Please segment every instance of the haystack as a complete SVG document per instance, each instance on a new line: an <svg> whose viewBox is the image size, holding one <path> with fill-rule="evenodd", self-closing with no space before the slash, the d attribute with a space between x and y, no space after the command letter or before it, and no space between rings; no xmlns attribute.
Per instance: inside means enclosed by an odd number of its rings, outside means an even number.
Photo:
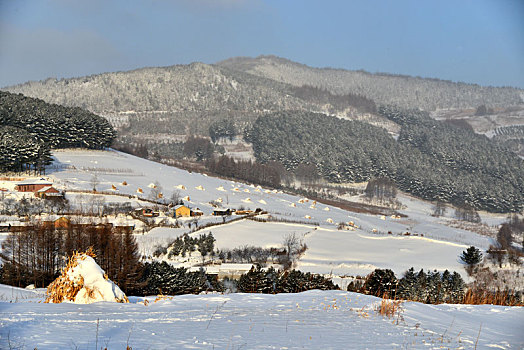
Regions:
<svg viewBox="0 0 524 350"><path fill-rule="evenodd" d="M87 304L99 301L107 301L125 303L129 302L128 298L116 284L110 280L94 259L95 255L91 249L83 253L75 252L69 260L67 265L62 271L61 275L48 286L46 294L46 303L52 303L71 302L79 304Z"/></svg>

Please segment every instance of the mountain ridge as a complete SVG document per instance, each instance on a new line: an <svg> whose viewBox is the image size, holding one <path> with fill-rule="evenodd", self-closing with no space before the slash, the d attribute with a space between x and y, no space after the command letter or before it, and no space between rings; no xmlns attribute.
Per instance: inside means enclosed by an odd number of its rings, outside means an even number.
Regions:
<svg viewBox="0 0 524 350"><path fill-rule="evenodd" d="M280 91L286 93L290 87L312 86L326 90L335 95L354 94L364 96L373 100L379 105L395 105L405 108L418 108L429 111L448 108L475 108L481 105L487 105L493 107L507 107L524 103L524 90L512 87L496 87L431 78L427 78L387 73L372 73L362 70L349 70L329 67L319 68L313 67L284 58L271 55L254 57L234 57L211 64L197 62L159 67L146 67L125 71L103 73L80 77L56 79L51 78L4 87L2 90L22 93L29 96L41 98L49 102L87 108L96 113L123 111L118 105L112 106L106 103L102 110L100 105L89 100L89 96L66 96L59 86L84 81L110 80L114 85L114 80L107 77L125 77L133 83L132 78L138 75L149 75L149 79L159 78L170 73L185 74L217 69L221 75L237 77L239 73L244 78ZM98 86L107 94L115 95L110 86ZM153 86L147 86L147 90L155 90L154 81L148 81ZM86 94L87 86L77 91ZM195 81L188 85L195 91ZM206 79L205 75L194 79ZM53 90L48 93L43 90Z"/></svg>
<svg viewBox="0 0 524 350"><path fill-rule="evenodd" d="M524 102L524 89L512 87L497 87L432 78L386 73L372 73L362 70L351 70L327 67L323 68L315 68L280 57L270 55L253 58L247 57L236 57L218 62L217 65L234 69L288 83L295 86L310 85L326 89L334 94L343 94L349 92L359 94L375 100L379 104L390 104L405 108L420 108L428 111L443 108L475 108L483 104L498 107L513 105L518 105ZM440 100L435 100L435 92L438 92ZM410 93L403 99L397 97ZM452 89L452 93L444 93Z"/></svg>

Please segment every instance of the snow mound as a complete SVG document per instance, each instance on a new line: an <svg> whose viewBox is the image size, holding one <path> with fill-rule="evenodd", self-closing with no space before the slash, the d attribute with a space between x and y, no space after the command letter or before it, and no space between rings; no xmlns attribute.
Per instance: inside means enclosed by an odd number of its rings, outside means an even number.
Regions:
<svg viewBox="0 0 524 350"><path fill-rule="evenodd" d="M109 279L105 273L93 258L95 256L91 249L84 253L75 253L71 258L59 277L48 286L47 291L46 303L52 303L71 302L79 304L88 304L100 301L105 301L125 303L129 302L127 297L117 285Z"/></svg>

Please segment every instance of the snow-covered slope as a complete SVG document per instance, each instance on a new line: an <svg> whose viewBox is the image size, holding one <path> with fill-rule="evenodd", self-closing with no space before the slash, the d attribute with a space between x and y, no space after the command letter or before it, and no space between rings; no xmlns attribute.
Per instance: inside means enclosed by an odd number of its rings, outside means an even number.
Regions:
<svg viewBox="0 0 524 350"><path fill-rule="evenodd" d="M55 166L49 174L57 187L88 190L92 188L92 179L95 172L98 179L97 189L136 196L139 187L147 197L152 183L157 183L165 198L169 198L174 191L189 199L187 205L201 208L206 215L201 220L218 220L209 216L213 209L209 201L220 201L224 207L237 208L241 206L252 209L260 207L277 217L295 221L318 222L320 226L277 223L259 223L244 221L223 226L217 226L197 234L211 231L217 239L217 248L233 248L243 245L266 246L278 246L286 234L294 232L303 235L308 248L298 265L303 270L323 273L352 274L365 274L376 268L393 268L395 272L400 274L410 267L430 269L449 269L464 272L457 255L471 244L486 249L492 242L491 238L468 231L452 228L446 225L448 218L435 218L430 216L431 204L405 196L399 198L408 207L400 212L408 216L402 219L350 212L303 198L249 184L234 182L182 170L114 151L63 150L54 152ZM185 227L177 229L157 229L137 236L142 252L149 255L156 244L164 244L189 230ZM337 230L336 223L353 221L358 228L353 231ZM407 231L425 236L424 237L398 236ZM490 224L501 222L505 218L490 216ZM122 200L130 200L124 197L118 197Z"/></svg>
<svg viewBox="0 0 524 350"><path fill-rule="evenodd" d="M154 302L155 298L149 298L149 305L144 305L143 298L133 298L130 304L100 303L86 305L66 304L48 304L29 302L12 303L0 302L0 348L54 349L106 347L110 349L125 349L128 344L134 349L385 349L484 349L488 348L511 349L523 349L524 343L521 328L524 323L524 310L518 307L457 305L428 305L411 302L402 303L400 312L389 318L379 315L377 311L381 299L349 292L331 291L311 291L297 294L264 295L260 294L196 295L177 296Z"/></svg>

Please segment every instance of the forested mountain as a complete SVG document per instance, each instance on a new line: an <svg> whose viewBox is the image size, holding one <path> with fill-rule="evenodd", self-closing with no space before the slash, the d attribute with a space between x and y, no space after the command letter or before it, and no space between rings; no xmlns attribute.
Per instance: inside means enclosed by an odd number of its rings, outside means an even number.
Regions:
<svg viewBox="0 0 524 350"><path fill-rule="evenodd" d="M180 135L193 134L207 135L210 124L214 121L226 118L233 120L240 131L263 112L285 110L309 110L336 113L346 116L362 114L359 109L364 110L374 103L359 96L354 96L330 98L331 93L313 88L306 89L308 93L293 86L253 75L201 63L157 68L145 68L127 72L107 73L80 78L56 80L50 79L39 82L33 82L5 88L9 91L40 98L48 102L69 106L78 106L108 118L117 127L126 125L129 132L147 134L167 133Z"/></svg>
<svg viewBox="0 0 524 350"><path fill-rule="evenodd" d="M50 149L76 147L94 149L100 149L110 146L115 136L115 131L107 120L92 113L79 108L73 108L50 104L38 99L26 97L22 95L0 91L0 171L20 171L31 168L40 172L50 160Z"/></svg>
<svg viewBox="0 0 524 350"><path fill-rule="evenodd" d="M502 139L497 143L471 132L467 122L452 120L454 124L438 122L415 110L432 110L440 108L471 108L474 114L480 105L488 110L505 108L523 103L524 90L509 87L499 88L414 77L332 69L317 69L272 56L263 56L256 58L235 58L212 65L197 63L102 74L78 78L30 82L4 89L71 107L81 107L105 117L119 130L118 145L126 145L135 150L142 149L154 159L161 159L165 155L202 153L200 159L208 159L211 147L206 143L204 152L189 152L183 143L188 135L210 136L213 142L222 137L232 139L245 131L246 139L253 143L256 156L262 162L273 160L282 161L290 170L302 162L315 165L322 176L331 181L360 181L379 176L391 177L401 189L427 199L436 199L496 211L513 211L523 209L523 178L522 161L507 152L507 146L518 151L520 138ZM77 115L40 123L40 114L19 112L34 137L52 147L94 147L106 145L114 134L103 121L89 122L92 115L77 108L68 108ZM55 136L51 130L66 128L67 138L61 130ZM78 128L68 122L74 120L86 126ZM514 128L509 131L520 137L520 129ZM23 124L16 121L7 123L20 128ZM399 135L397 142L391 137L391 133ZM58 106L54 105L49 114L53 115ZM404 110L379 107L396 106ZM204 140L198 137L193 139L204 144ZM39 133L39 128L44 128L47 132Z"/></svg>
<svg viewBox="0 0 524 350"><path fill-rule="evenodd" d="M299 87L305 85L309 85L325 89L337 95L350 93L365 96L373 100L380 105L394 105L406 108L418 108L429 111L441 108L475 108L481 105L487 105L493 107L505 107L519 104L524 102L524 90L508 87L485 87L474 84L458 83L442 80L380 73L372 74L361 70L355 71L327 68L314 68L274 56L260 56L256 58L241 57L233 58L217 63L218 66L252 74Z"/></svg>
<svg viewBox="0 0 524 350"><path fill-rule="evenodd" d="M260 162L281 161L288 170L293 170L300 164L313 164L321 176L332 182L364 181L374 177L386 177L392 179L400 189L425 199L446 201L458 205L466 205L495 212L518 211L524 209L524 161L485 137L449 124L433 120L425 113L399 110L395 108L381 108L379 113L401 125L400 135L397 141L381 128L357 121L343 120L309 112L282 112L259 117L252 127L245 130L245 138L252 143L256 157Z"/></svg>
<svg viewBox="0 0 524 350"><path fill-rule="evenodd" d="M78 106L108 118L116 128L127 126L130 133L154 134L165 133L181 135L192 134L207 135L210 123L223 118L232 119L239 131L263 113L285 110L297 110L312 111L369 121L379 126L385 121L375 114L376 105L396 105L402 107L430 110L437 108L475 108L481 105L506 107L522 103L523 90L512 88L495 88L440 80L335 69L322 69L314 68L272 56L263 56L256 58L235 58L212 65L197 63L164 67L139 69L125 72L107 73L77 78L31 82L5 88L5 90L43 99L48 102L69 106Z"/></svg>

